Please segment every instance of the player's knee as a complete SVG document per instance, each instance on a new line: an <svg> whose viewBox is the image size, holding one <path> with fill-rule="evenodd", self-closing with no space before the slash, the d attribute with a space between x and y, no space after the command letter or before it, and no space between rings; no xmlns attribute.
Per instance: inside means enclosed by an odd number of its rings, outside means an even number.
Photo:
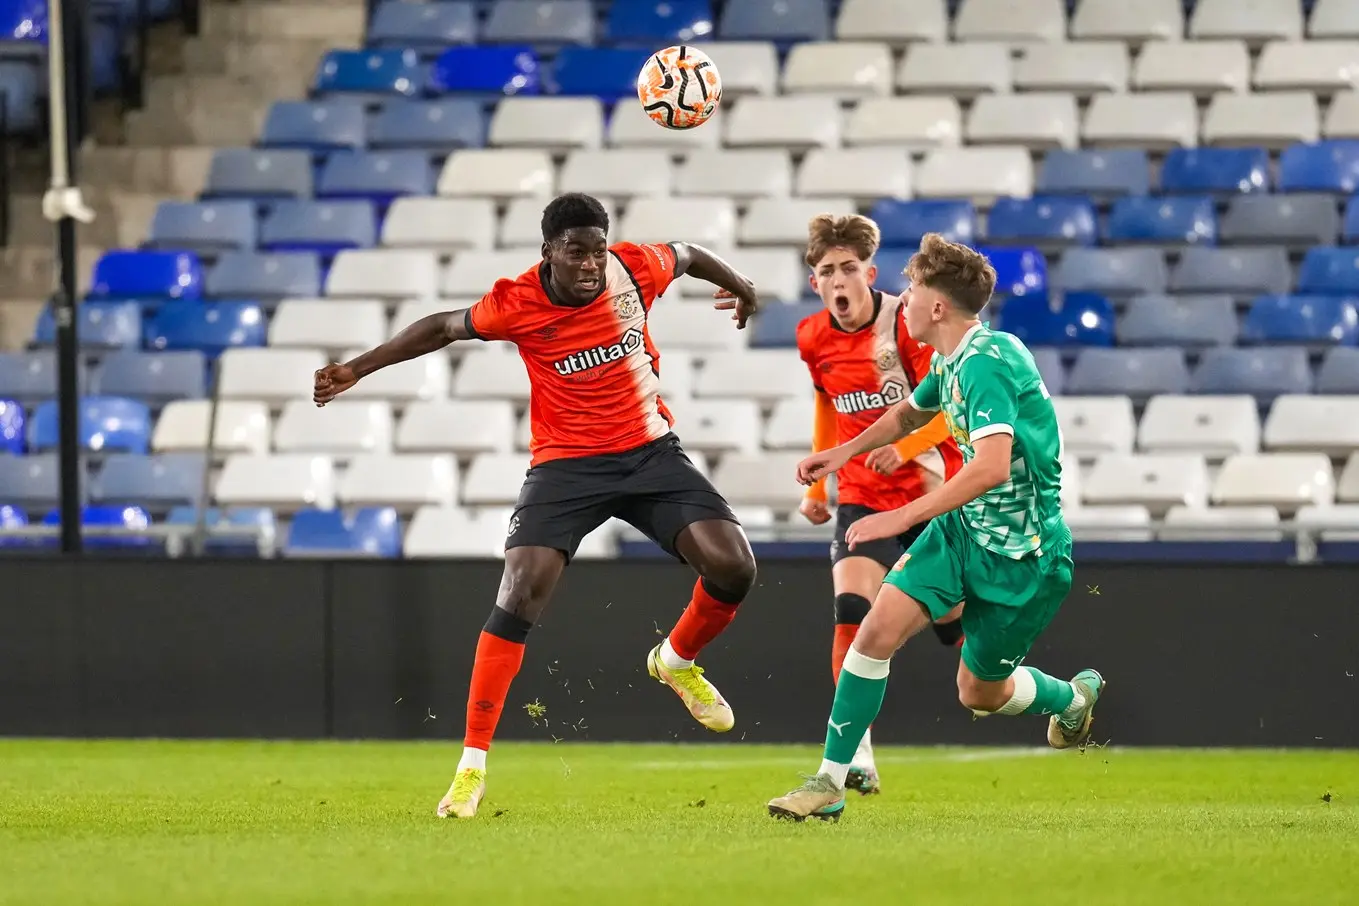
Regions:
<svg viewBox="0 0 1359 906"><path fill-rule="evenodd" d="M856 625L862 624L871 608L871 602L862 595L846 593L836 595L834 607L835 624Z"/></svg>
<svg viewBox="0 0 1359 906"><path fill-rule="evenodd" d="M536 622L551 595L555 582L555 576L549 575L529 565L507 565L497 600L497 608L531 625Z"/></svg>
<svg viewBox="0 0 1359 906"><path fill-rule="evenodd" d="M727 603L738 604L746 597L754 585L757 573L756 563L752 554L747 550L735 550L714 556L701 575L710 595Z"/></svg>
<svg viewBox="0 0 1359 906"><path fill-rule="evenodd" d="M993 713L1005 704L1004 685L997 683L983 683L970 676L960 676L957 683L959 702L966 708L974 712Z"/></svg>

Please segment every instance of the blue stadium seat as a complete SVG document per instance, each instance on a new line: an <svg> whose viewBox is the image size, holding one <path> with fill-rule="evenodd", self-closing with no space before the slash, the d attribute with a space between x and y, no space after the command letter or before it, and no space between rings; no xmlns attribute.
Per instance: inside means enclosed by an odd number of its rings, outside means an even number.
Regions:
<svg viewBox="0 0 1359 906"><path fill-rule="evenodd" d="M653 43L659 47L669 44L709 40L713 34L714 17L711 3L707 0L628 0L614 3L609 8L606 26L607 35L611 41Z"/></svg>
<svg viewBox="0 0 1359 906"><path fill-rule="evenodd" d="M250 201L236 200L192 202L167 201L159 204L152 222L146 246L150 248L192 251L202 254L210 254L229 249L253 248L256 241L257 226L254 206Z"/></svg>
<svg viewBox="0 0 1359 906"><path fill-rule="evenodd" d="M595 37L595 24L594 11L589 0L498 0L492 7L482 33L482 41L489 43L525 43L540 46L552 46L564 44L592 44Z"/></svg>
<svg viewBox="0 0 1359 906"><path fill-rule="evenodd" d="M998 198L988 214L986 241L991 244L1020 244L1033 245L1043 248L1057 248L1070 245L1085 246L1095 245L1098 237L1098 223L1094 206L1089 200L1079 197L1042 196L1031 198Z"/></svg>
<svg viewBox="0 0 1359 906"><path fill-rule="evenodd" d="M24 406L15 399L0 398L0 453L15 455L22 455L25 449L27 420Z"/></svg>
<svg viewBox="0 0 1359 906"><path fill-rule="evenodd" d="M1056 349L1041 347L1030 350L1044 384L1051 395L1060 395L1065 391L1066 383L1066 371L1061 358L1061 353Z"/></svg>
<svg viewBox="0 0 1359 906"><path fill-rule="evenodd" d="M207 364L205 356L196 349L168 352L123 351L109 356L101 362L97 377L98 392L103 395L132 397L146 400L151 405L158 406L173 400L205 397L207 389Z"/></svg>
<svg viewBox="0 0 1359 906"><path fill-rule="evenodd" d="M261 224L259 247L268 251L312 251L325 255L332 255L344 249L372 247L377 241L377 220L372 204L366 201L285 201L275 204Z"/></svg>
<svg viewBox="0 0 1359 906"><path fill-rule="evenodd" d="M1215 245L1217 234L1217 220L1213 199L1202 196L1171 196L1161 197L1141 196L1120 198L1114 203L1106 227L1106 239L1110 244L1147 243L1163 245Z"/></svg>
<svg viewBox="0 0 1359 906"><path fill-rule="evenodd" d="M266 345L267 320L261 306L248 302L217 302L194 306L166 306L147 324L145 344L149 349L165 351L184 350L198 350L213 359L227 348Z"/></svg>
<svg viewBox="0 0 1359 906"><path fill-rule="evenodd" d="M1167 193L1222 195L1261 193L1269 191L1270 161L1268 151L1263 148L1190 148L1177 147L1169 150L1161 170L1160 191Z"/></svg>
<svg viewBox="0 0 1359 906"><path fill-rule="evenodd" d="M192 504L202 492L206 463L204 455L195 453L180 453L149 456L128 453L110 455L105 461L97 477L90 482L90 498L95 503L145 506L155 513L166 513L175 506Z"/></svg>
<svg viewBox="0 0 1359 906"><path fill-rule="evenodd" d="M1028 346L1074 347L1085 346L1113 346L1115 319L1113 307L1105 297L1088 293L1067 293L1055 304L1044 295L1019 296L1006 301L1003 308L1004 330L1015 335Z"/></svg>
<svg viewBox="0 0 1359 906"><path fill-rule="evenodd" d="M1346 243L1359 243L1359 201L1350 198L1345 207L1342 225L1341 240Z"/></svg>
<svg viewBox="0 0 1359 906"><path fill-rule="evenodd" d="M1359 349L1348 347L1336 347L1326 353L1317 372L1315 389L1316 393L1337 394L1359 394Z"/></svg>
<svg viewBox="0 0 1359 906"><path fill-rule="evenodd" d="M260 555L260 535L266 536L272 540L276 531L276 517L272 510L265 508L234 508L224 511L211 506L203 516L207 533L205 540L205 553L215 556L239 556L256 557ZM166 521L168 526L194 527L197 523L197 510L191 506L173 507Z"/></svg>
<svg viewBox="0 0 1359 906"><path fill-rule="evenodd" d="M366 115L362 103L352 99L336 98L323 101L278 101L271 106L262 130L261 145L272 148L293 148L324 152L339 149L360 148L364 146L366 135Z"/></svg>
<svg viewBox="0 0 1359 906"><path fill-rule="evenodd" d="M290 526L285 552L290 556L359 556L388 558L399 557L401 552L400 526L395 510L391 508L364 508L348 518L342 511L309 509L298 511Z"/></svg>
<svg viewBox="0 0 1359 906"><path fill-rule="evenodd" d="M527 44L483 47L453 47L442 53L434 62L431 73L429 88L432 93L457 93L483 96L536 95L541 91L540 64L533 48Z"/></svg>
<svg viewBox="0 0 1359 906"><path fill-rule="evenodd" d="M1334 196L1322 194L1245 195L1232 198L1219 219L1219 242L1223 244L1283 243L1293 248L1305 248L1316 244L1329 245L1334 244L1341 229L1341 220Z"/></svg>
<svg viewBox="0 0 1359 906"><path fill-rule="evenodd" d="M86 347L118 348L138 346L141 342L143 319L141 306L137 302L117 301L88 301L77 305L77 334L80 345ZM38 346L53 346L56 342L56 321L53 309L50 305L44 307L35 325L34 344Z"/></svg>
<svg viewBox="0 0 1359 906"><path fill-rule="evenodd" d="M48 17L47 0L0 0L0 43L16 42L31 43L37 48L45 47L48 40Z"/></svg>
<svg viewBox="0 0 1359 906"><path fill-rule="evenodd" d="M651 52L645 49L617 48L566 47L556 58L553 76L556 92L563 95L580 95L595 96L609 103L636 96L638 75Z"/></svg>
<svg viewBox="0 0 1359 906"><path fill-rule="evenodd" d="M331 50L324 55L319 63L313 83L314 94L322 97L340 94L364 98L375 98L394 95L418 96L424 88L424 75L417 52L409 49L387 49L383 50Z"/></svg>
<svg viewBox="0 0 1359 906"><path fill-rule="evenodd" d="M875 288L887 293L900 294L906 289L908 282L904 274L904 270L910 258L918 250L918 246L887 246L880 248L875 256L875 261L879 272Z"/></svg>
<svg viewBox="0 0 1359 906"><path fill-rule="evenodd" d="M1359 343L1359 310L1353 297L1302 295L1264 295L1254 300L1242 324L1241 337L1243 342L1260 344L1277 343L1300 345L1338 345L1353 346Z"/></svg>
<svg viewBox="0 0 1359 906"><path fill-rule="evenodd" d="M223 255L208 273L205 283L206 294L217 299L255 300L270 306L286 296L316 297L322 294L322 279L320 259L315 253L303 252L277 253L254 253L240 252Z"/></svg>
<svg viewBox="0 0 1359 906"><path fill-rule="evenodd" d="M1267 404L1281 394L1306 394L1312 392L1312 374L1309 366L1307 349L1281 346L1249 348L1216 347L1205 350L1194 373L1191 388L1192 392L1202 394L1246 394L1254 396L1260 404Z"/></svg>
<svg viewBox="0 0 1359 906"><path fill-rule="evenodd" d="M19 60L0 60L0 99L3 103L6 116L2 126L5 133L16 135L28 134L36 131L39 124L39 94L44 75L37 61Z"/></svg>
<svg viewBox="0 0 1359 906"><path fill-rule="evenodd" d="M0 529L16 529L28 526L29 522L26 512L21 508L6 504L0 506ZM19 548L32 546L28 540L9 537L0 537L0 548Z"/></svg>
<svg viewBox="0 0 1359 906"><path fill-rule="evenodd" d="M393 99L385 103L369 120L368 144L375 149L400 147L429 149L447 153L460 148L478 148L486 143L487 121L479 102L469 99L448 99L426 100Z"/></svg>
<svg viewBox="0 0 1359 906"><path fill-rule="evenodd" d="M101 453L116 452L147 453L152 430L152 421L149 408L144 402L122 397L91 396L81 398L79 406L79 443L86 450ZM53 400L41 404L35 409L29 424L29 448L35 452L41 452L59 447L58 401Z"/></svg>
<svg viewBox="0 0 1359 906"><path fill-rule="evenodd" d="M1186 248L1172 274L1171 290L1187 293L1231 293L1241 295L1288 292L1292 281L1292 273L1286 250L1281 247L1212 248L1193 246Z"/></svg>
<svg viewBox="0 0 1359 906"><path fill-rule="evenodd" d="M725 41L748 40L765 40L786 43L805 41L825 41L832 37L829 11L825 0L741 0L741 2L727 3L723 9L718 28L718 36Z"/></svg>
<svg viewBox="0 0 1359 906"><path fill-rule="evenodd" d="M15 506L31 510L52 506L59 500L60 470L57 453L42 453L23 456L0 456L0 499Z"/></svg>
<svg viewBox="0 0 1359 906"><path fill-rule="evenodd" d="M1035 195L1086 195L1104 199L1125 195L1146 195L1150 190L1150 166L1146 151L1139 149L1116 149L1112 150L1051 150L1046 153L1040 167L1035 188Z"/></svg>
<svg viewBox="0 0 1359 906"><path fill-rule="evenodd" d="M123 87L122 55L123 34L118 26L110 22L93 21L89 29L90 53L90 78L96 95L107 95L115 93Z"/></svg>
<svg viewBox="0 0 1359 906"><path fill-rule="evenodd" d="M90 505L81 508L81 527L118 528L143 531L151 526L150 515L141 506L108 506ZM145 535L104 536L86 533L82 538L83 546L92 549L116 550L131 549L148 553L161 547L159 540ZM58 526L62 523L60 510L50 510L43 520L45 526ZM54 548L58 546L58 538L47 538L39 546Z"/></svg>
<svg viewBox="0 0 1359 906"><path fill-rule="evenodd" d="M988 258L997 275L995 293L1002 296L1018 296L1046 293L1048 286L1046 260L1037 249L1025 247L980 247L976 249Z"/></svg>
<svg viewBox="0 0 1359 906"><path fill-rule="evenodd" d="M381 47L409 47L421 51L441 48L449 45L473 43L477 35L476 14L472 3L467 0L439 0L435 2L406 2L402 0L389 0L377 7L369 26L367 38L370 45Z"/></svg>
<svg viewBox="0 0 1359 906"><path fill-rule="evenodd" d="M927 233L938 232L950 240L970 245L974 242L977 232L976 209L969 200L911 200L881 199L873 205L869 215L878 225L882 234L882 242L888 245L908 247L918 247L922 237Z"/></svg>
<svg viewBox="0 0 1359 906"><path fill-rule="evenodd" d="M1330 192L1351 194L1359 190L1359 140L1342 139L1291 145L1281 153L1279 165L1279 189L1285 192Z"/></svg>
<svg viewBox="0 0 1359 906"><path fill-rule="evenodd" d="M1158 250L1149 248L1119 248L1115 249L1073 248L1064 253L1056 272L1054 281L1061 289L1069 291L1088 291L1116 297L1164 291L1167 281L1167 271L1163 256Z"/></svg>
<svg viewBox="0 0 1359 906"><path fill-rule="evenodd" d="M1306 252L1298 274L1298 292L1306 294L1359 294L1359 248L1331 247L1315 247Z"/></svg>
<svg viewBox="0 0 1359 906"><path fill-rule="evenodd" d="M785 347L796 348L796 335L798 324L807 317L824 310L824 304L819 300L787 304L770 304L763 307L758 316L751 323L753 333L749 345L758 348Z"/></svg>
<svg viewBox="0 0 1359 906"><path fill-rule="evenodd" d="M58 396L55 353L48 351L36 352L0 352L0 396L30 404Z"/></svg>
<svg viewBox="0 0 1359 906"><path fill-rule="evenodd" d="M95 265L89 297L108 300L123 299L165 298L191 300L201 297L203 278L202 265L197 256L188 252L114 250L103 254Z"/></svg>
<svg viewBox="0 0 1359 906"><path fill-rule="evenodd" d="M1118 344L1128 346L1164 346L1197 347L1235 344L1238 333L1238 323L1233 298L1228 295L1173 296L1155 294L1132 297L1117 325Z"/></svg>
<svg viewBox="0 0 1359 906"><path fill-rule="evenodd" d="M367 199L384 206L397 197L408 195L429 195L433 193L436 177L428 155L421 150L375 152L343 151L332 154L323 166L317 181L317 197Z"/></svg>
<svg viewBox="0 0 1359 906"><path fill-rule="evenodd" d="M235 148L222 148L214 152L202 198L245 198L265 200L289 197L310 197L313 191L313 170L310 152L302 150L282 150Z"/></svg>
<svg viewBox="0 0 1359 906"><path fill-rule="evenodd" d="M1065 392L1074 395L1125 395L1140 399L1160 394L1183 394L1189 389L1190 377L1184 353L1181 349L1158 348L1136 349L1112 348L1088 348L1081 351L1067 381Z"/></svg>

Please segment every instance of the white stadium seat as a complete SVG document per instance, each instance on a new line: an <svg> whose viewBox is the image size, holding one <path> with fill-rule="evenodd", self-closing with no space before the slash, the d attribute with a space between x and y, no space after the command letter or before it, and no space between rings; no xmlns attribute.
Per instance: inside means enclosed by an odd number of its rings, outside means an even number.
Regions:
<svg viewBox="0 0 1359 906"><path fill-rule="evenodd" d="M383 223L381 241L384 246L425 248L439 250L489 249L493 246L495 233L495 204L488 198L401 197L392 204Z"/></svg>
<svg viewBox="0 0 1359 906"><path fill-rule="evenodd" d="M708 55L721 72L724 99L749 95L768 95L776 93L778 87L779 69L777 49L772 42L745 42L737 41L695 44L696 48Z"/></svg>
<svg viewBox="0 0 1359 906"><path fill-rule="evenodd" d="M1338 92L1333 96L1326 115L1324 129L1325 137L1329 139L1340 138L1359 138L1359 90L1346 90Z"/></svg>
<svg viewBox="0 0 1359 906"><path fill-rule="evenodd" d="M609 122L608 143L610 147L663 149L678 153L690 151L699 148L717 148L721 142L720 124L716 122L709 124L712 128L697 128L685 130L675 130L659 127L645 112L640 104L634 99L625 99L616 105ZM727 76L724 70L724 97L727 90Z"/></svg>
<svg viewBox="0 0 1359 906"><path fill-rule="evenodd" d="M1275 41L1265 45L1257 62L1253 80L1256 88L1264 90L1305 89L1326 93L1352 88L1359 79L1359 41Z"/></svg>
<svg viewBox="0 0 1359 906"><path fill-rule="evenodd" d="M318 350L289 350L262 348L233 348L224 351L218 361L219 372L218 393L224 399L254 399L276 404L292 399L311 399L314 372L328 364L326 356Z"/></svg>
<svg viewBox="0 0 1359 906"><path fill-rule="evenodd" d="M476 349L464 354L453 382L453 392L455 396L471 399L504 399L526 401L530 395L530 385L527 371L522 359L515 352L498 349Z"/></svg>
<svg viewBox="0 0 1359 906"><path fill-rule="evenodd" d="M438 178L437 193L443 196L484 196L500 199L527 196L541 197L552 195L555 185L555 172L549 152L542 150L497 148L493 149L463 149L456 151L448 157Z"/></svg>
<svg viewBox="0 0 1359 906"><path fill-rule="evenodd" d="M406 558L441 558L445 557L494 558L503 557L506 532L511 513L509 508L470 511L455 507L427 506L417 509L404 537L403 551Z"/></svg>
<svg viewBox="0 0 1359 906"><path fill-rule="evenodd" d="M803 196L829 196L837 198L848 196L858 202L883 197L904 199L912 196L912 163L905 149L887 148L855 148L840 150L815 149L804 158L797 180L797 194Z"/></svg>
<svg viewBox="0 0 1359 906"><path fill-rule="evenodd" d="M515 419L513 403L500 400L450 400L442 399L414 403L406 408L397 426L394 446L397 450L415 453L451 452L462 456L486 452L508 452L513 449Z"/></svg>
<svg viewBox="0 0 1359 906"><path fill-rule="evenodd" d="M1065 450L1061 464L1062 468L1059 491L1061 505L1064 509L1077 507L1081 506L1082 500L1083 477L1081 465L1078 457Z"/></svg>
<svg viewBox="0 0 1359 906"><path fill-rule="evenodd" d="M1027 90L1070 91L1082 97L1101 91L1123 92L1128 86L1131 69L1127 47L1122 41L1088 41L1041 45L1029 48L1013 65L1013 81L1016 88Z"/></svg>
<svg viewBox="0 0 1359 906"><path fill-rule="evenodd" d="M847 197L827 197L823 198L759 198L752 202L740 224L739 237L742 246L779 245L797 245L806 243L809 221L818 214L844 212L853 208L853 201Z"/></svg>
<svg viewBox="0 0 1359 906"><path fill-rule="evenodd" d="M845 128L844 141L847 146L888 146L913 150L924 150L959 145L962 133L962 116L959 103L954 97L910 97L872 98L859 102L850 114Z"/></svg>
<svg viewBox="0 0 1359 906"><path fill-rule="evenodd" d="M528 451L532 444L532 436L531 413L526 410L517 422L514 434L514 451Z"/></svg>
<svg viewBox="0 0 1359 906"><path fill-rule="evenodd" d="M1308 24L1308 34L1313 38L1359 38L1359 7L1350 0L1316 0Z"/></svg>
<svg viewBox="0 0 1359 906"><path fill-rule="evenodd" d="M1164 149L1176 146L1194 147L1198 142L1198 112L1193 94L1189 92L1150 92L1134 94L1096 94L1086 115L1083 135L1085 142L1098 146L1146 146L1152 149Z"/></svg>
<svg viewBox="0 0 1359 906"><path fill-rule="evenodd" d="M1104 454L1083 481L1083 496L1087 503L1098 505L1142 505L1155 513L1162 513L1176 504L1201 507L1206 505L1209 487L1208 471L1203 458L1194 455L1144 454Z"/></svg>
<svg viewBox="0 0 1359 906"><path fill-rule="evenodd" d="M664 381L666 361L665 355L668 350L725 351L741 349L746 345L748 331L737 331L726 313L715 311L711 303L694 301L680 301L679 294L672 294L654 304L648 316L648 332L662 354L662 373Z"/></svg>
<svg viewBox="0 0 1359 906"><path fill-rule="evenodd" d="M1293 0L1197 0L1189 22L1189 35L1193 38L1238 38L1258 43L1273 39L1297 39L1303 35L1303 21L1302 4Z"/></svg>
<svg viewBox="0 0 1359 906"><path fill-rule="evenodd" d="M963 0L954 19L954 36L958 41L1059 42L1066 40L1067 24L1064 0Z"/></svg>
<svg viewBox="0 0 1359 906"><path fill-rule="evenodd" d="M691 152L679 170L675 183L677 194L691 196L726 196L741 200L764 197L782 197L791 194L793 179L793 167L789 153L781 150L749 150L702 150Z"/></svg>
<svg viewBox="0 0 1359 906"><path fill-rule="evenodd" d="M1303 506L1297 512L1295 518L1298 528L1316 534L1319 540L1325 542L1340 541L1359 542L1359 505L1338 504L1333 506Z"/></svg>
<svg viewBox="0 0 1359 906"><path fill-rule="evenodd" d="M1034 92L1014 95L983 95L976 100L968 116L966 137L970 144L1000 144L1023 145L1031 149L1074 148L1078 145L1079 117L1075 97L1067 93Z"/></svg>
<svg viewBox="0 0 1359 906"><path fill-rule="evenodd" d="M497 241L503 249L514 249L525 263L513 274L523 273L538 257L542 242L541 221L547 199L526 197L511 200L501 222ZM604 198L600 202L616 225L616 208L611 199ZM523 257L523 252L531 247L534 251L527 257ZM485 291L479 290L477 296Z"/></svg>
<svg viewBox="0 0 1359 906"><path fill-rule="evenodd" d="M691 352L670 347L661 348L660 375L660 395L665 404L679 403L692 398L695 379L695 355ZM660 304L679 304L672 301L661 300ZM657 310L653 305L652 315ZM652 330L653 342L656 336Z"/></svg>
<svg viewBox="0 0 1359 906"><path fill-rule="evenodd" d="M719 252L733 267L752 281L761 299L777 299L788 302L798 301L807 284L807 270L798 251L792 248L749 249L737 248ZM672 293L676 291L687 298L711 300L716 289L715 285L686 274L676 281ZM718 315L719 321L726 321L730 317Z"/></svg>
<svg viewBox="0 0 1359 906"><path fill-rule="evenodd" d="M736 208L731 199L722 198L691 197L687 198L645 198L633 200L623 218L619 232L626 241L640 244L671 241L692 242L710 247L725 248L735 244L736 222Z"/></svg>
<svg viewBox="0 0 1359 906"><path fill-rule="evenodd" d="M390 454L357 455L350 463L339 484L338 501L346 506L393 506L401 513L409 513L424 505L453 506L457 498L458 476L455 460L448 455Z"/></svg>
<svg viewBox="0 0 1359 906"><path fill-rule="evenodd" d="M333 462L329 457L300 454L284 455L265 455L237 454L227 459L215 487L216 502L223 506L266 506L287 514L305 508L332 509L335 503L335 479Z"/></svg>
<svg viewBox="0 0 1359 906"><path fill-rule="evenodd" d="M450 312L455 309L462 308L476 301L478 297L463 297L470 300L462 305L454 299L444 298L436 299L408 300L399 304L389 323L387 335L389 339L406 327L426 316Z"/></svg>
<svg viewBox="0 0 1359 906"><path fill-rule="evenodd" d="M1212 503L1228 505L1270 505L1291 513L1304 505L1325 505L1333 502L1335 495L1335 482L1330 460L1324 454L1292 453L1242 454L1228 458L1219 472L1212 488Z"/></svg>
<svg viewBox="0 0 1359 906"><path fill-rule="evenodd" d="M765 427L763 442L767 448L777 450L799 450L809 453L812 446L815 411L815 401L808 396L778 400Z"/></svg>
<svg viewBox="0 0 1359 906"><path fill-rule="evenodd" d="M1073 397L1061 396L1052 399L1064 441L1064 450L1075 456L1093 459L1104 453L1128 453L1133 451L1136 429L1132 400L1124 396L1101 396Z"/></svg>
<svg viewBox="0 0 1359 906"><path fill-rule="evenodd" d="M945 0L843 0L836 23L836 37L843 41L887 41L897 46L916 41L944 42L948 37L948 13Z"/></svg>
<svg viewBox="0 0 1359 906"><path fill-rule="evenodd" d="M811 42L794 45L785 62L782 77L782 88L785 93L814 93L831 95L841 98L888 95L892 91L894 67L891 51L885 43Z"/></svg>
<svg viewBox="0 0 1359 906"><path fill-rule="evenodd" d="M327 296L371 298L393 298L428 297L436 294L439 268L437 256L435 252L411 249L348 249L340 252L335 259L328 276L326 290Z"/></svg>
<svg viewBox="0 0 1359 906"><path fill-rule="evenodd" d="M1161 90L1186 90L1202 96L1221 90L1242 92L1248 89L1250 75L1250 58L1245 42L1230 40L1188 42L1174 41L1152 41L1143 46L1133 73L1133 84L1138 91Z"/></svg>
<svg viewBox="0 0 1359 906"><path fill-rule="evenodd" d="M1153 539L1152 518L1147 506L1135 505L1086 506L1065 510L1064 518L1075 540L1105 542L1140 542L1149 541Z"/></svg>
<svg viewBox="0 0 1359 906"><path fill-rule="evenodd" d="M293 400L285 405L275 427L274 446L279 453L348 454L390 452L392 444L393 420L391 406L387 402L338 399L319 409L309 400Z"/></svg>
<svg viewBox="0 0 1359 906"><path fill-rule="evenodd" d="M756 402L748 399L734 399L718 400L701 400L676 401L670 408L674 419L674 431L681 439L686 450L717 454L733 452L755 454L759 448L760 412Z"/></svg>
<svg viewBox="0 0 1359 906"><path fill-rule="evenodd" d="M1286 394L1276 398L1266 420L1264 430L1264 444L1267 449L1278 451L1318 451L1334 457L1346 456L1359 450L1359 396L1301 395Z"/></svg>
<svg viewBox="0 0 1359 906"><path fill-rule="evenodd" d="M386 400L396 405L422 400L444 399L449 395L451 383L450 365L447 355L431 354L389 366L367 376L344 394L347 400ZM341 355L340 361L348 361L367 350L364 349L348 349Z"/></svg>
<svg viewBox="0 0 1359 906"><path fill-rule="evenodd" d="M571 153L561 171L559 186L561 192L582 192L603 198L624 199L639 196L662 196L671 194L675 183L673 167L669 156L663 151L651 149L611 150L582 150Z"/></svg>
<svg viewBox="0 0 1359 906"><path fill-rule="evenodd" d="M1167 513L1159 536L1162 541L1279 541L1283 538L1278 510L1271 506L1217 506L1204 508L1181 506L1172 507Z"/></svg>
<svg viewBox="0 0 1359 906"><path fill-rule="evenodd" d="M270 347L291 347L320 348L333 354L347 348L376 346L386 338L387 324L385 306L379 301L338 301L319 299L288 299L277 307L269 325L268 340Z"/></svg>
<svg viewBox="0 0 1359 906"><path fill-rule="evenodd" d="M1120 0L1080 0L1072 19L1070 32L1073 39L1116 39L1135 45L1148 40L1175 40L1183 36L1185 24L1182 0L1140 0L1135 4Z"/></svg>
<svg viewBox="0 0 1359 906"><path fill-rule="evenodd" d="M797 509L804 489L796 482L796 465L806 454L797 452L777 453L766 452L754 455L734 454L723 457L713 474L713 482L729 503L735 506L766 506L778 511L789 512Z"/></svg>
<svg viewBox="0 0 1359 906"><path fill-rule="evenodd" d="M1219 460L1236 454L1257 452L1260 448L1261 428L1257 406L1253 397L1242 395L1228 396L1190 395L1161 395L1150 398L1139 424L1138 447L1148 453L1192 453Z"/></svg>
<svg viewBox="0 0 1359 906"><path fill-rule="evenodd" d="M1310 91L1281 91L1255 94L1219 94L1214 96L1204 116L1202 132L1203 140L1208 144L1235 146L1264 146L1277 149L1296 142L1312 142L1320 138L1320 112L1316 96Z"/></svg>
<svg viewBox="0 0 1359 906"><path fill-rule="evenodd" d="M598 148L604 143L604 114L601 102L595 98L573 97L538 97L516 96L504 98L497 102L490 123L488 137L489 144L502 147L547 147L558 152L578 148ZM551 124L551 128L544 128L545 124Z"/></svg>
<svg viewBox="0 0 1359 906"><path fill-rule="evenodd" d="M910 47L897 71L896 86L900 91L939 95L952 94L962 96L996 92L1009 92L1012 82L1010 50L1005 44L977 42L962 44L917 44Z"/></svg>
<svg viewBox="0 0 1359 906"><path fill-rule="evenodd" d="M510 505L516 501L531 460L527 454L513 453L486 453L476 456L464 476L462 495L464 504L481 506Z"/></svg>
<svg viewBox="0 0 1359 906"><path fill-rule="evenodd" d="M843 115L836 100L830 97L806 96L753 97L740 99L725 115L725 141L729 147L775 147L799 150L839 146Z"/></svg>
<svg viewBox="0 0 1359 906"><path fill-rule="evenodd" d="M211 416L211 403L207 400L177 400L167 404L157 419L151 445L155 452L193 452L205 450L210 446L220 454L241 453L267 454L272 447L271 424L268 408L264 403L255 401L222 400L218 402L215 415L215 429L209 438L209 420Z"/></svg>
<svg viewBox="0 0 1359 906"><path fill-rule="evenodd" d="M929 152L917 168L915 175L915 193L921 197L969 197L986 206L998 196L1032 196L1034 175L1032 158L1026 148L998 146L994 147L967 147Z"/></svg>
<svg viewBox="0 0 1359 906"><path fill-rule="evenodd" d="M698 397L749 398L771 403L785 397L808 396L812 393L805 365L794 350L765 350L761 349L735 353L727 352L708 356L697 380L695 390Z"/></svg>
<svg viewBox="0 0 1359 906"><path fill-rule="evenodd" d="M540 260L538 255L527 255L519 251L508 250L471 253L458 256L445 268L438 287L438 295L446 297L464 296L479 298L489 292L499 279L514 279L531 268ZM542 231L538 232L540 246Z"/></svg>
<svg viewBox="0 0 1359 906"><path fill-rule="evenodd" d="M1338 502L1359 503L1359 453L1354 453L1348 458L1338 480L1336 497Z"/></svg>

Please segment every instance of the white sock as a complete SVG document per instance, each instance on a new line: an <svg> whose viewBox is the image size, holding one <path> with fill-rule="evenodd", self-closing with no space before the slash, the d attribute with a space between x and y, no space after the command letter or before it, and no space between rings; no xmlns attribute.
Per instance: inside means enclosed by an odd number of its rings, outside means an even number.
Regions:
<svg viewBox="0 0 1359 906"><path fill-rule="evenodd" d="M875 768L875 763L871 741L871 728L865 732L856 752L854 758L853 765L858 767L869 768Z"/></svg>
<svg viewBox="0 0 1359 906"><path fill-rule="evenodd" d="M996 713L1006 715L1015 715L1023 713L1035 700L1037 692L1036 683L1028 669L1021 666L1013 672L1014 690L1012 696Z"/></svg>
<svg viewBox="0 0 1359 906"><path fill-rule="evenodd" d="M486 770L487 756L487 750L464 747L457 769L459 772L466 769Z"/></svg>
<svg viewBox="0 0 1359 906"><path fill-rule="evenodd" d="M837 787L843 789L847 775L850 766L823 760L817 773L829 775Z"/></svg>
<svg viewBox="0 0 1359 906"><path fill-rule="evenodd" d="M661 662L669 669L674 670L686 669L691 667L695 664L693 660L683 658L677 654L671 645L669 638L667 637L661 646L660 657Z"/></svg>
<svg viewBox="0 0 1359 906"><path fill-rule="evenodd" d="M1081 711L1085 706L1086 702L1085 696L1079 687L1072 684L1074 695L1071 703L1058 717L1069 720L1078 716Z"/></svg>

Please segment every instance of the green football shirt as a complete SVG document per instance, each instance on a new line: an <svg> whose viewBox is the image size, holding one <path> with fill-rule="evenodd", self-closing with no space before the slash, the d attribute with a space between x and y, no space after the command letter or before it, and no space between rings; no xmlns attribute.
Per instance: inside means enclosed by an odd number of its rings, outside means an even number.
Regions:
<svg viewBox="0 0 1359 906"><path fill-rule="evenodd" d="M1052 402L1030 352L1017 337L979 324L969 330L951 355L934 354L928 374L909 398L912 405L923 411L941 411L966 463L974 457L973 442L1003 432L1013 437L1010 479L960 508L961 519L978 545L1015 560L1041 551L1045 538L1065 533L1060 503L1063 441Z"/></svg>

